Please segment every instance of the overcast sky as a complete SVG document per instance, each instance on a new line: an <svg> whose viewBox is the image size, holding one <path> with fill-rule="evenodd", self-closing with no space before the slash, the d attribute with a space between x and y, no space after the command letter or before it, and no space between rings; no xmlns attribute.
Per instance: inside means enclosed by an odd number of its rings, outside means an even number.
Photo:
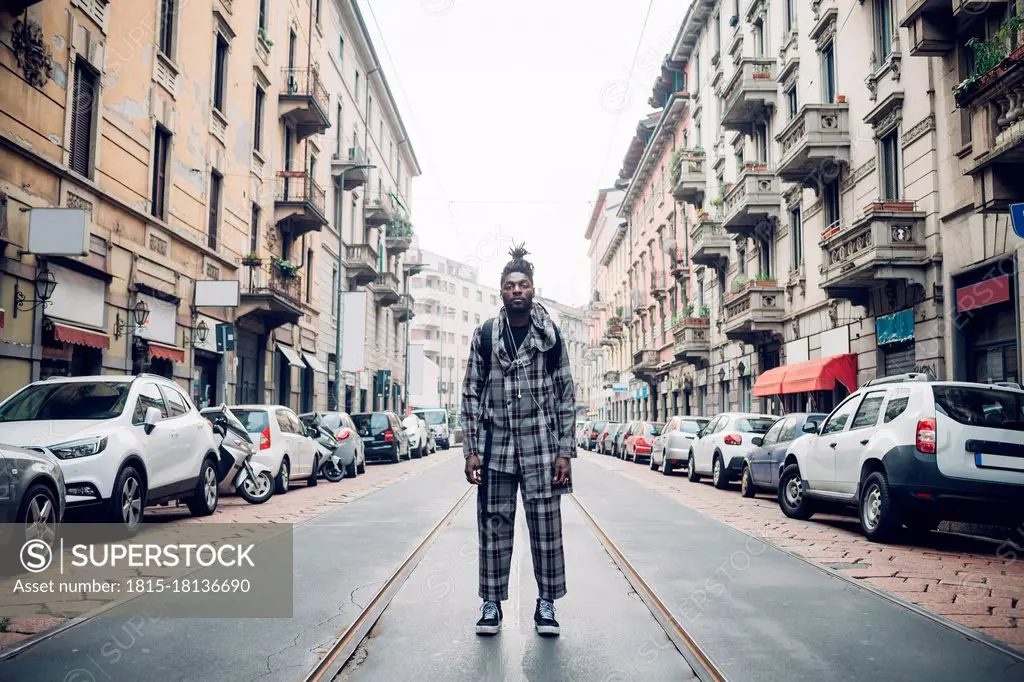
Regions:
<svg viewBox="0 0 1024 682"><path fill-rule="evenodd" d="M589 297L589 264L584 234L598 189L612 185L639 119L651 111L647 103L659 65L670 47L689 2L654 0L630 80L629 75L650 0L523 0L508 4L467 0L358 0L424 174L412 183L412 218L422 248L456 259L469 259L480 267L482 282L496 287L512 239L525 241L536 269L536 284L545 296L570 305L584 305Z"/></svg>

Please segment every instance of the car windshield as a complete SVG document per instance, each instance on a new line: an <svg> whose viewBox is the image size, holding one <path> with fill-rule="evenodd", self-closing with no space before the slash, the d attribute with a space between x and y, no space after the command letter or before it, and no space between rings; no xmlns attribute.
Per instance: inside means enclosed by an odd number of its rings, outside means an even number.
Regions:
<svg viewBox="0 0 1024 682"><path fill-rule="evenodd" d="M706 426L709 420L683 420L680 424L680 429L682 432L696 434L705 426Z"/></svg>
<svg viewBox="0 0 1024 682"><path fill-rule="evenodd" d="M373 413L371 414L362 414L352 415L352 419L360 436L368 437L381 434L391 427L385 413Z"/></svg>
<svg viewBox="0 0 1024 682"><path fill-rule="evenodd" d="M436 411L429 411L413 412L422 418L431 426L443 425L446 423L445 412L440 410Z"/></svg>
<svg viewBox="0 0 1024 682"><path fill-rule="evenodd" d="M747 433L764 434L776 423L777 419L772 418L740 417L735 421L735 428L740 431Z"/></svg>
<svg viewBox="0 0 1024 682"><path fill-rule="evenodd" d="M269 426L269 417L266 410L248 410L231 408L232 413L237 417L239 421L249 433L256 433L261 432Z"/></svg>
<svg viewBox="0 0 1024 682"><path fill-rule="evenodd" d="M1004 390L958 386L933 386L937 412L965 425L1020 431L1024 431L1024 393Z"/></svg>
<svg viewBox="0 0 1024 682"><path fill-rule="evenodd" d="M45 382L32 385L12 397L0 407L0 422L67 420L107 420L120 416L124 410L131 386L130 382L68 382L56 383Z"/></svg>

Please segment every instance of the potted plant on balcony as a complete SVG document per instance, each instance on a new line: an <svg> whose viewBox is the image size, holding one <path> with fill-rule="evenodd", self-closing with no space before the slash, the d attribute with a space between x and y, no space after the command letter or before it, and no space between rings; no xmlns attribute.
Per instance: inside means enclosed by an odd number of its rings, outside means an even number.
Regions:
<svg viewBox="0 0 1024 682"><path fill-rule="evenodd" d="M245 266L254 267L258 267L262 265L262 259L259 254L254 252L250 252L241 259L241 264Z"/></svg>
<svg viewBox="0 0 1024 682"><path fill-rule="evenodd" d="M750 285L754 287L759 287L772 288L777 287L777 281L774 276L764 273L759 273L750 281Z"/></svg>
<svg viewBox="0 0 1024 682"><path fill-rule="evenodd" d="M699 315L699 319L709 320L710 316L710 309L707 305L703 305L700 310Z"/></svg>
<svg viewBox="0 0 1024 682"><path fill-rule="evenodd" d="M298 269L296 265L287 260L279 258L275 258L273 264L282 278L287 279L293 279L297 277Z"/></svg>

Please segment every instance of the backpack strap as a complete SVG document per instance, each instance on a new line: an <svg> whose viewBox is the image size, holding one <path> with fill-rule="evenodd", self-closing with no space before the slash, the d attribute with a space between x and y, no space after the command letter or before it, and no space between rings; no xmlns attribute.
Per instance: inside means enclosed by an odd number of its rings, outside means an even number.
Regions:
<svg viewBox="0 0 1024 682"><path fill-rule="evenodd" d="M546 353L546 366L547 372L552 378L557 371L561 362L562 348L562 340L557 325L555 327L555 343Z"/></svg>
<svg viewBox="0 0 1024 682"><path fill-rule="evenodd" d="M485 382L489 384L492 354L492 340L494 317L487 319L482 328L480 350L483 367L483 374L485 378Z"/></svg>

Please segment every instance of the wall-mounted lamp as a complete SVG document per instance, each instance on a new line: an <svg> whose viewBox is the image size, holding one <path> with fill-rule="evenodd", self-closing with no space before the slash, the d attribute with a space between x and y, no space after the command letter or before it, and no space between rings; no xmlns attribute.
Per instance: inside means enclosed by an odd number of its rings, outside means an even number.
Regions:
<svg viewBox="0 0 1024 682"><path fill-rule="evenodd" d="M209 328L204 320L200 320L198 324L193 328L187 328L183 334L183 345L188 346L191 342L191 345L204 344L208 336ZM188 332L191 332L191 338L189 338Z"/></svg>
<svg viewBox="0 0 1024 682"><path fill-rule="evenodd" d="M124 333L145 327L148 321L150 313L149 308L143 300L139 300L133 309L134 325L128 325L126 320L122 320L119 311L116 315L114 333L114 338L119 339Z"/></svg>
<svg viewBox="0 0 1024 682"><path fill-rule="evenodd" d="M16 318L19 310L27 311L41 306L45 309L53 295L57 283L51 271L44 267L38 273L34 286L36 299L28 300L25 294L16 282L14 293L15 306L12 317Z"/></svg>

